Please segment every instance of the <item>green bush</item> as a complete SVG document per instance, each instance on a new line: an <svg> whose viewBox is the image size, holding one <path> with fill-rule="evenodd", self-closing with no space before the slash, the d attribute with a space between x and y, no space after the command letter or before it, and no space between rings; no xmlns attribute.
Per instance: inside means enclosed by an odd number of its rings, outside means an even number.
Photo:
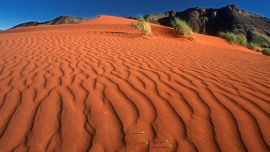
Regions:
<svg viewBox="0 0 270 152"><path fill-rule="evenodd" d="M228 32L219 32L218 35L219 36L225 39L231 43L237 43L236 35L232 33Z"/></svg>
<svg viewBox="0 0 270 152"><path fill-rule="evenodd" d="M192 36L193 32L189 25L183 20L182 20L178 18L173 18L175 19L171 21L171 24L174 28L180 35L187 36Z"/></svg>
<svg viewBox="0 0 270 152"><path fill-rule="evenodd" d="M237 34L236 36L238 43L239 44L243 46L246 46L247 44L247 39L245 35L241 34Z"/></svg>
<svg viewBox="0 0 270 152"><path fill-rule="evenodd" d="M256 51L257 47L258 46L254 43L251 42L247 43L247 47L252 50Z"/></svg>
<svg viewBox="0 0 270 152"><path fill-rule="evenodd" d="M247 39L245 35L241 34L236 34L229 32L219 32L218 35L223 38L230 42L231 43L240 45L245 46L247 45Z"/></svg>
<svg viewBox="0 0 270 152"><path fill-rule="evenodd" d="M264 48L266 49L262 49L264 50L262 51L264 55L270 56L270 48Z"/></svg>
<svg viewBox="0 0 270 152"><path fill-rule="evenodd" d="M152 34L152 30L149 22L147 21L142 17L139 17L137 18L138 22L134 24L131 25L140 31L144 34L146 35L150 35Z"/></svg>

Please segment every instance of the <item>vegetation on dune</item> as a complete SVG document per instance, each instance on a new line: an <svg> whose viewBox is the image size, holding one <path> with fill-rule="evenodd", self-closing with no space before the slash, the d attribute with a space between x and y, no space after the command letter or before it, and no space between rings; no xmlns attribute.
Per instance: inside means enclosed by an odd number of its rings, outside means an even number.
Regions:
<svg viewBox="0 0 270 152"><path fill-rule="evenodd" d="M171 21L171 24L176 31L181 35L185 36L190 37L192 36L193 32L190 26L183 20L178 18L173 18L175 19Z"/></svg>
<svg viewBox="0 0 270 152"><path fill-rule="evenodd" d="M248 44L246 36L242 34L237 34L236 37L238 44L242 45L243 46L247 46L247 42Z"/></svg>
<svg viewBox="0 0 270 152"><path fill-rule="evenodd" d="M243 34L235 34L231 32L219 32L218 35L223 38L230 42L230 43L235 44L241 45L243 46L247 46L248 43L247 40L246 36Z"/></svg>
<svg viewBox="0 0 270 152"><path fill-rule="evenodd" d="M145 35L152 35L152 31L150 23L142 17L139 17L137 18L138 22L134 24L131 25L140 31Z"/></svg>
<svg viewBox="0 0 270 152"><path fill-rule="evenodd" d="M257 51L257 44L253 43L254 42L249 42L248 44L247 42L247 47L252 50Z"/></svg>
<svg viewBox="0 0 270 152"><path fill-rule="evenodd" d="M255 51L260 52L259 47L258 49L258 44L253 42L248 42L246 36L243 34L235 34L231 32L219 32L218 35L223 38L230 42L230 43L235 44L241 45L246 47L250 49ZM265 55L270 56L270 48L266 48L262 50L262 53Z"/></svg>
<svg viewBox="0 0 270 152"><path fill-rule="evenodd" d="M270 48L264 48L266 49L262 49L264 50L262 51L264 55L270 56Z"/></svg>

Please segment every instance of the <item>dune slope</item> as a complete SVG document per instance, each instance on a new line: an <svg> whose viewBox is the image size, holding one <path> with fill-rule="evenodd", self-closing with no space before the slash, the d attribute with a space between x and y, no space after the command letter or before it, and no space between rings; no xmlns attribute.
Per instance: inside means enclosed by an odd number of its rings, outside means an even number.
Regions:
<svg viewBox="0 0 270 152"><path fill-rule="evenodd" d="M196 39L192 41L172 36L170 28L154 25L153 30L156 34L152 37L142 36L134 29L129 24L135 21L114 17L105 16L77 25L61 25L20 28L1 32L0 37L0 152L52 152L90 152L130 151L134 152L151 151L165 152L184 151L200 151L204 152L225 151L231 152L246 151L255 151L266 152L270 150L270 58L250 51L242 47L231 45L219 38L196 34Z"/></svg>

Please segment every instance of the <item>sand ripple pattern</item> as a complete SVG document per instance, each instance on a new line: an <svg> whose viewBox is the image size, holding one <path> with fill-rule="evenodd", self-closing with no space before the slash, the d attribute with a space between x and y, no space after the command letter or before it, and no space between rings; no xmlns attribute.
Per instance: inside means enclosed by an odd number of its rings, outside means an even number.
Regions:
<svg viewBox="0 0 270 152"><path fill-rule="evenodd" d="M140 36L129 26L130 20L105 17L87 24L75 25L64 25L52 27L40 27L41 31L29 28L14 32L0 34L0 152L120 152L124 151L139 152L145 151L172 152L215 152L219 151L230 152L254 151L261 152L270 151L270 62L269 57L251 53L242 50L232 49L230 45L220 39L204 36L205 38L223 45L219 47L203 44L198 40L193 41L165 36L163 27L154 27L154 30L161 31L155 36L150 38Z"/></svg>

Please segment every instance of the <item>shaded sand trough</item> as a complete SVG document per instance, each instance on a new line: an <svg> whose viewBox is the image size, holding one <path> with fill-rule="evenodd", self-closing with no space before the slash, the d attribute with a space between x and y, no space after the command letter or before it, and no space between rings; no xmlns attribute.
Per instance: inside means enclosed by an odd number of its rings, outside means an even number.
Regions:
<svg viewBox="0 0 270 152"><path fill-rule="evenodd" d="M89 151L94 152L129 151L133 152L152 151L164 152L183 151L194 151L211 152L217 151L238 152L242 151L265 152L270 150L270 58L253 52L242 47L231 45L219 38L196 34L194 41L173 37L169 28L154 25L153 30L156 36L150 37L142 36L129 25L134 21L126 19L106 16L75 25L59 25L21 28L1 32L0 37L0 152L7 152L82 152Z"/></svg>

